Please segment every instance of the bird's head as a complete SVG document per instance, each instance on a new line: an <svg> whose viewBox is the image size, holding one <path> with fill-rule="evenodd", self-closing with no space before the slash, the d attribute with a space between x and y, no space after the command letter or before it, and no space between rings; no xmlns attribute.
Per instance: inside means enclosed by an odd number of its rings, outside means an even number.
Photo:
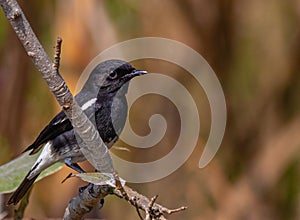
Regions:
<svg viewBox="0 0 300 220"><path fill-rule="evenodd" d="M125 84L133 78L147 73L147 71L140 70L136 70L132 65L124 61L118 60L108 60L99 64L94 68L89 77L86 83L82 89L87 89L90 91L94 91L102 93L116 93L120 88L124 86L126 91L128 86Z"/></svg>

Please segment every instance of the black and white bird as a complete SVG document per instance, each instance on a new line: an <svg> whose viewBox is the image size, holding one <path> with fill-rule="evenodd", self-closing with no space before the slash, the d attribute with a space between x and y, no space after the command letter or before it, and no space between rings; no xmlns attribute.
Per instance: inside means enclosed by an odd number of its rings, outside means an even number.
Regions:
<svg viewBox="0 0 300 220"><path fill-rule="evenodd" d="M127 106L126 95L128 88L128 83L132 78L148 73L145 71L137 70L128 63L120 60L109 60L99 64L94 68L82 89L75 97L76 100L84 112L95 125L102 139L109 149L116 142L125 124L127 113ZM17 204L30 188L40 173L53 164L57 162L63 162L68 166L81 173L83 171L77 163L86 160L80 149L77 136L70 122L63 111L60 111L40 133L36 140L24 151L31 151L30 155L34 154L43 149L37 160L18 188L9 199L8 204Z"/></svg>

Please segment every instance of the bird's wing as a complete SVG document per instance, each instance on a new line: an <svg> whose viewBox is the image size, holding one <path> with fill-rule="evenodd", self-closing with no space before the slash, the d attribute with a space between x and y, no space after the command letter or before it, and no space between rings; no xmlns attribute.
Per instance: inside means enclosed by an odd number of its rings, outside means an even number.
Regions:
<svg viewBox="0 0 300 220"><path fill-rule="evenodd" d="M73 127L67 117L63 111L60 111L50 122L41 132L33 144L26 148L24 152L27 151L31 150L30 155L34 154L39 151L43 144L63 133L72 129Z"/></svg>

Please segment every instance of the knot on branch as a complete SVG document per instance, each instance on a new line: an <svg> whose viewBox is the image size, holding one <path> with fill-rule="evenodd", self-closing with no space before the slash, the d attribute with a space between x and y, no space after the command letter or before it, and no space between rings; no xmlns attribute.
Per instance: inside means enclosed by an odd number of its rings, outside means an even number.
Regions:
<svg viewBox="0 0 300 220"><path fill-rule="evenodd" d="M21 11L17 9L13 9L11 17L12 20L15 20L21 16Z"/></svg>

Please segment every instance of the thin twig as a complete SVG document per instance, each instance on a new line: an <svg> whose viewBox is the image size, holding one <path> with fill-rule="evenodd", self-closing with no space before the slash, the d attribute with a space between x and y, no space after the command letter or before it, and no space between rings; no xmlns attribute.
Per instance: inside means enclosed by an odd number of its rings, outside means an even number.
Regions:
<svg viewBox="0 0 300 220"><path fill-rule="evenodd" d="M157 198L157 196L155 196L151 199L150 199L143 195L133 190L129 187L126 184L124 187L120 188L115 188L113 192L115 195L126 200L127 201L137 209L144 211L146 214L145 220L148 218L149 219L161 220L166 219L164 215L166 214L169 215L173 214L173 213L182 211L188 208L186 207L182 207L175 209L169 209L163 206L156 203L155 202Z"/></svg>
<svg viewBox="0 0 300 220"><path fill-rule="evenodd" d="M188 208L186 206L182 206L182 207L175 209L171 209L166 211L166 213L171 214L178 212L180 212L185 210Z"/></svg>
<svg viewBox="0 0 300 220"><path fill-rule="evenodd" d="M139 208L137 204L137 199L135 196L133 199L134 203L135 202L134 206L135 206L137 212L140 219L143 220L143 218L140 212Z"/></svg>
<svg viewBox="0 0 300 220"><path fill-rule="evenodd" d="M151 211L155 202L158 197L158 195L157 195L153 197L152 197L149 203L148 207L148 211Z"/></svg>

